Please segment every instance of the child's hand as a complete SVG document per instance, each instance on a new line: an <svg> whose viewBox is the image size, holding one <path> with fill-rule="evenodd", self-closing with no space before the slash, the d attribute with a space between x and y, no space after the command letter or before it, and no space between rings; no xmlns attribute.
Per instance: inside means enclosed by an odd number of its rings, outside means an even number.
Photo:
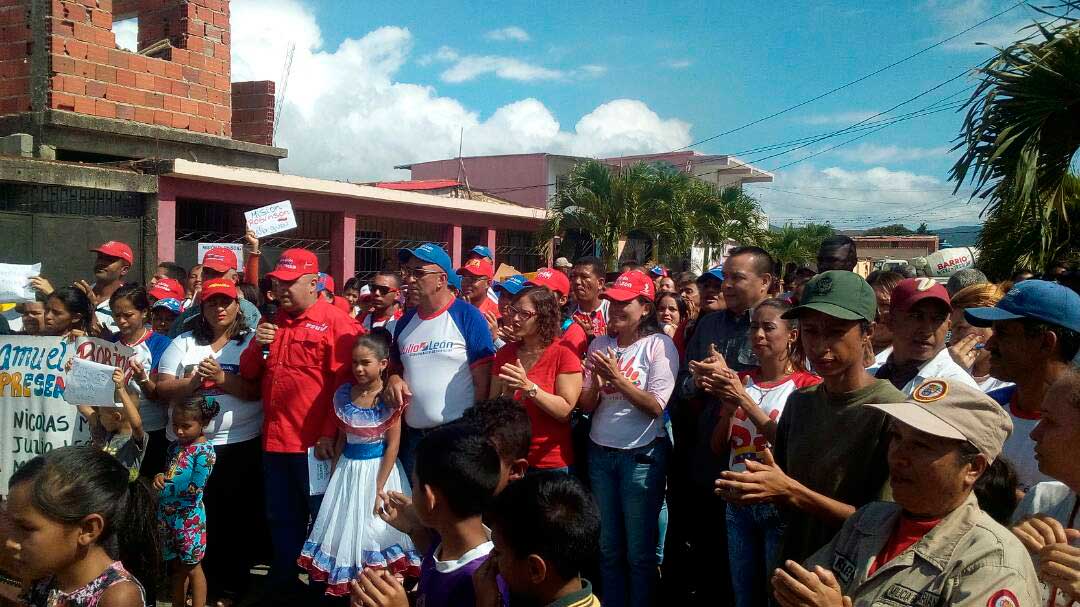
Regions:
<svg viewBox="0 0 1080 607"><path fill-rule="evenodd" d="M349 582L351 600L350 604L354 607L410 607L404 587L391 573L384 569L377 570L369 568L365 568L356 580Z"/></svg>
<svg viewBox="0 0 1080 607"><path fill-rule="evenodd" d="M145 368L137 359L133 358L130 361L134 379L140 384L148 381L149 377Z"/></svg>
<svg viewBox="0 0 1080 607"><path fill-rule="evenodd" d="M165 483L164 474L160 473L154 476L152 485L155 489L159 491L163 490Z"/></svg>
<svg viewBox="0 0 1080 607"><path fill-rule="evenodd" d="M380 496L383 502L381 510L375 513L388 524L404 533L409 534L422 527L410 497L398 492L381 492Z"/></svg>
<svg viewBox="0 0 1080 607"><path fill-rule="evenodd" d="M117 390L121 390L125 388L124 374L122 370L116 367L112 375L112 380Z"/></svg>
<svg viewBox="0 0 1080 607"><path fill-rule="evenodd" d="M498 568L496 560L490 557L474 572L472 578L475 595L475 607L501 607L504 602L497 582Z"/></svg>
<svg viewBox="0 0 1080 607"><path fill-rule="evenodd" d="M373 512L374 516L379 517L383 510L384 502L384 493L380 490L375 496Z"/></svg>

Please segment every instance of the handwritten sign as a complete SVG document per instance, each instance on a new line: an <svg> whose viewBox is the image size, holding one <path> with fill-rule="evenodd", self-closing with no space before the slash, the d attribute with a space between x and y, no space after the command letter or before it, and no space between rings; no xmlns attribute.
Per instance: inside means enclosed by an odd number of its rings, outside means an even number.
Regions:
<svg viewBox="0 0 1080 607"><path fill-rule="evenodd" d="M309 495L313 496L325 494L330 481L332 470L332 459L322 460L315 457L315 447L309 447L307 451L307 456L309 483Z"/></svg>
<svg viewBox="0 0 1080 607"><path fill-rule="evenodd" d="M131 348L117 342L111 342L96 338L86 337L81 337L76 340L74 357L89 360L111 367L123 369L125 376L125 380L130 381L134 371L132 363L135 358L135 351Z"/></svg>
<svg viewBox="0 0 1080 607"><path fill-rule="evenodd" d="M198 245L197 254L198 264L202 264L206 254L211 248L224 248L233 251L236 257L236 271L243 271L243 262L244 254L243 245L239 243L200 243Z"/></svg>
<svg viewBox="0 0 1080 607"><path fill-rule="evenodd" d="M64 371L74 352L73 345L60 337L0 336L0 494L7 495L8 479L16 469L34 457L61 446L90 443L88 424L65 399L66 380Z"/></svg>
<svg viewBox="0 0 1080 607"><path fill-rule="evenodd" d="M248 226L259 238L292 229L297 227L295 215L290 201L286 200L274 204L252 210L244 213Z"/></svg>
<svg viewBox="0 0 1080 607"><path fill-rule="evenodd" d="M0 264L0 302L8 303L31 302L35 300L35 294L29 283L29 278L40 275L41 267L40 263L30 265L8 264Z"/></svg>
<svg viewBox="0 0 1080 607"><path fill-rule="evenodd" d="M72 366L67 376L64 398L68 403L79 405L114 407L120 405L114 401L114 390L115 386L112 380L112 375L116 368L86 359L76 358L72 360Z"/></svg>

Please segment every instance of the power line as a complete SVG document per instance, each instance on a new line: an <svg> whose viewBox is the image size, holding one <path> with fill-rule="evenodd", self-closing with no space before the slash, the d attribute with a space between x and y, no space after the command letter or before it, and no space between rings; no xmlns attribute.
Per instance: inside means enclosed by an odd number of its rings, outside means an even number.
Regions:
<svg viewBox="0 0 1080 607"><path fill-rule="evenodd" d="M961 36L1003 15L1024 4L1024 0L1022 0L958 33L937 42L914 53L865 75L829 90L819 95L763 117L685 146L671 151L682 151L742 130L809 104L859 83L910 60Z"/></svg>

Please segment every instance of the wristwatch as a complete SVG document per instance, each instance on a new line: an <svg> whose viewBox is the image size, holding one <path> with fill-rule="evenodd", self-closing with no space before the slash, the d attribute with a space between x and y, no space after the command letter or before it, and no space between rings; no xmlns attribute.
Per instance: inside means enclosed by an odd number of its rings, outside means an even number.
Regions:
<svg viewBox="0 0 1080 607"><path fill-rule="evenodd" d="M535 398L537 394L538 390L538 386L534 383L530 389L526 391L526 395L530 398Z"/></svg>

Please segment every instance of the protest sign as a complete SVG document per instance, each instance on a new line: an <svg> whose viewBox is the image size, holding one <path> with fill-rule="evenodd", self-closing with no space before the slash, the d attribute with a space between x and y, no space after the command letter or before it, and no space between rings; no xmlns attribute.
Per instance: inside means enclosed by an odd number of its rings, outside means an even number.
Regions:
<svg viewBox="0 0 1080 607"><path fill-rule="evenodd" d="M71 404L80 405L113 407L118 405L114 398L115 386L112 376L116 368L90 360L76 357L72 361L72 366L67 375L64 399Z"/></svg>
<svg viewBox="0 0 1080 607"><path fill-rule="evenodd" d="M255 209L244 213L248 227L260 238L298 227L290 200L286 200L277 203Z"/></svg>
<svg viewBox="0 0 1080 607"><path fill-rule="evenodd" d="M90 442L88 425L75 408L64 400L66 382L64 369L74 353L73 344L60 337L4 336L0 338L0 494L6 495L9 478L16 469L34 457L58 447L74 444L85 444Z"/></svg>
<svg viewBox="0 0 1080 607"><path fill-rule="evenodd" d="M207 251L213 248L224 248L233 251L236 257L236 271L243 271L243 262L244 256L243 245L239 243L202 243L198 243L197 257L199 265L203 263Z"/></svg>
<svg viewBox="0 0 1080 607"><path fill-rule="evenodd" d="M29 283L29 278L40 275L41 263L29 265L11 264L0 263L0 302L9 303L31 302L35 300L35 294Z"/></svg>
<svg viewBox="0 0 1080 607"><path fill-rule="evenodd" d="M96 338L86 337L81 337L76 340L74 357L90 360L108 366L122 369L125 374L125 381L130 381L133 374L132 362L135 358L135 350L118 342L111 342Z"/></svg>

